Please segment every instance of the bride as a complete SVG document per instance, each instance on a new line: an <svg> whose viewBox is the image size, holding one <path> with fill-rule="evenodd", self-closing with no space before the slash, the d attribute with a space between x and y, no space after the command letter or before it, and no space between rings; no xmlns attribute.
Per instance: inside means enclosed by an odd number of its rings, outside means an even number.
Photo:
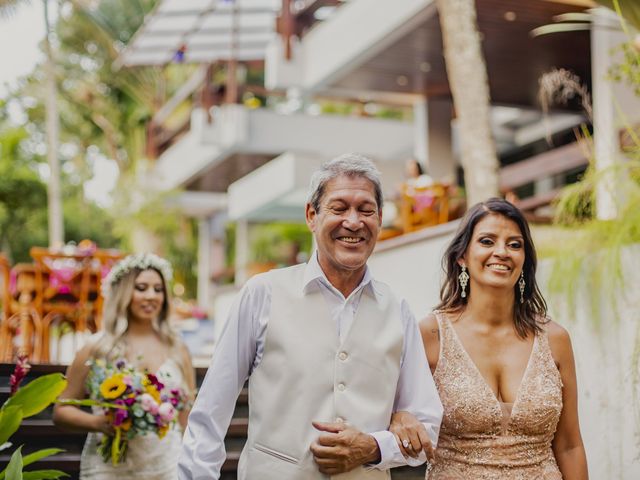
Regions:
<svg viewBox="0 0 640 480"><path fill-rule="evenodd" d="M102 359L110 361L116 361L124 358L138 370L155 373L161 382L172 387L180 387L187 392L190 400L195 389L195 376L188 351L168 324L169 302L167 283L171 278L171 268L168 262L153 254L137 254L128 256L116 265L105 279L106 295L103 318L103 330L86 346L77 353L67 372L68 385L60 398L71 399L84 399L87 395L86 382L92 360ZM176 478L177 456L180 450L182 431L177 428L172 429L161 439L153 433L130 439L127 455L123 461L116 466L104 461L98 453L98 447L104 435L113 435L114 431L107 416L95 410L93 414L73 406L57 404L54 408L54 421L59 427L89 433L81 456L80 479L111 480L117 478L123 480L137 478L167 480ZM183 430L187 423L188 408L180 412L178 423Z"/></svg>

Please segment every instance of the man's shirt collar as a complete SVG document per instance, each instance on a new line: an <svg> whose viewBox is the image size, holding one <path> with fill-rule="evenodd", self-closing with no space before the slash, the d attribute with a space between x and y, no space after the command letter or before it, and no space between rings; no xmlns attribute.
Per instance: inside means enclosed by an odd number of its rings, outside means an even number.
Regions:
<svg viewBox="0 0 640 480"><path fill-rule="evenodd" d="M342 295L329 281L321 267L317 258L318 254L317 250L314 250L305 268L303 279L302 290L304 294L311 292L314 288L318 288L320 283ZM366 266L364 275L362 280L354 292L363 289L363 292L367 292L378 299L381 294L376 287L374 279L368 266Z"/></svg>

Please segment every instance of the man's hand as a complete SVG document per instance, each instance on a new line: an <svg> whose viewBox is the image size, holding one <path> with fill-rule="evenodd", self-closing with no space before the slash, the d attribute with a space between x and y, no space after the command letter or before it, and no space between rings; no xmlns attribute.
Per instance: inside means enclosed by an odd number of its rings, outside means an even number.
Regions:
<svg viewBox="0 0 640 480"><path fill-rule="evenodd" d="M400 411L392 414L392 421L389 429L395 436L402 454L406 457L410 457L417 458L421 450L424 450L429 462L434 463L434 457L433 446L427 431L423 424L417 420L415 416L408 412L404 411Z"/></svg>
<svg viewBox="0 0 640 480"><path fill-rule="evenodd" d="M313 426L322 433L315 442L311 444L310 449L321 473L329 475L334 475L350 471L361 465L369 463L376 463L380 461L380 452L377 442L373 436L363 433L344 423L332 423L312 422Z"/></svg>

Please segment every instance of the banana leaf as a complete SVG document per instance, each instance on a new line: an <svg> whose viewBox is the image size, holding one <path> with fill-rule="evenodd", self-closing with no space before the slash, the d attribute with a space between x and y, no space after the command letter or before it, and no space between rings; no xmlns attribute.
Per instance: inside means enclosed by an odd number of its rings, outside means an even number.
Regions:
<svg viewBox="0 0 640 480"><path fill-rule="evenodd" d="M21 388L11 397L6 401L1 410L3 411L10 406L19 406L22 410L22 417L26 418L36 414L43 410L55 400L66 387L67 381L61 373L54 373L39 377Z"/></svg>
<svg viewBox="0 0 640 480"><path fill-rule="evenodd" d="M23 459L21 453L22 446L20 446L12 455L9 463L5 471L6 480L23 480L22 472L23 464Z"/></svg>
<svg viewBox="0 0 640 480"><path fill-rule="evenodd" d="M0 445L3 445L19 427L23 417L22 409L20 405L6 407L6 403L0 411Z"/></svg>
<svg viewBox="0 0 640 480"><path fill-rule="evenodd" d="M41 470L22 472L22 480L51 480L69 476L68 474L59 470Z"/></svg>

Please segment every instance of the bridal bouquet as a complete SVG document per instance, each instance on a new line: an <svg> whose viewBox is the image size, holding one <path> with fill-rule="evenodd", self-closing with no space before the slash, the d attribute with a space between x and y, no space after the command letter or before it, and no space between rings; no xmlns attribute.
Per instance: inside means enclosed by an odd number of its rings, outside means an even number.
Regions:
<svg viewBox="0 0 640 480"><path fill-rule="evenodd" d="M90 399L81 404L100 407L108 417L115 430L114 436L104 436L98 448L98 452L106 462L110 461L115 465L123 461L126 455L129 441L139 435L155 434L162 439L177 420L178 412L186 406L187 398L183 389L165 384L153 374L136 370L123 359L112 364L101 360L91 361L87 382Z"/></svg>

